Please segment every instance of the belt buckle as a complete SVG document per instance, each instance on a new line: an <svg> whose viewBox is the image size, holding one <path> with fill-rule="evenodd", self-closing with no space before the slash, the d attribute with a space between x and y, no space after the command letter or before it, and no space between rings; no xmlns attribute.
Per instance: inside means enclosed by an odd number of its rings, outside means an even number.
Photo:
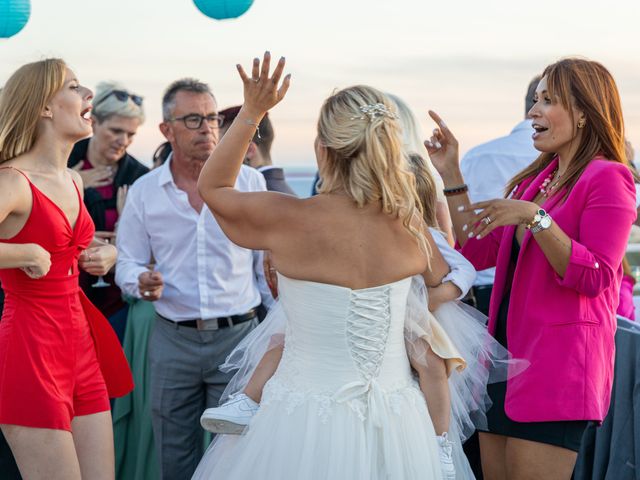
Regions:
<svg viewBox="0 0 640 480"><path fill-rule="evenodd" d="M212 319L196 319L197 330L202 331L214 331L219 329L218 321L217 317Z"/></svg>

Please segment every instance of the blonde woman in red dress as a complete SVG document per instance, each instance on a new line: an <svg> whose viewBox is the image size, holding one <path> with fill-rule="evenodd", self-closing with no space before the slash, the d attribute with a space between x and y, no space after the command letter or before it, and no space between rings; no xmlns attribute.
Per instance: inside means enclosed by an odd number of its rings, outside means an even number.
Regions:
<svg viewBox="0 0 640 480"><path fill-rule="evenodd" d="M75 142L91 134L90 111L91 91L79 83L74 73L60 59L48 59L22 66L7 80L0 98L0 278L6 297L0 328L0 427L15 457L22 476L29 479L114 479L114 456L109 397L124 395L132 389L131 375L123 353L107 321L85 297L78 285L78 267L94 275L104 275L116 261L116 248L94 239L94 225L82 202L83 187L79 174L66 168L67 159Z"/></svg>

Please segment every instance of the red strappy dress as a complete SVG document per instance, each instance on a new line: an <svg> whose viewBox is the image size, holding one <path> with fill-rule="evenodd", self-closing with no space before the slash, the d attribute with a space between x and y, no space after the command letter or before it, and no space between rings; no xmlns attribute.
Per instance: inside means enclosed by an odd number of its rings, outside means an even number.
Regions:
<svg viewBox="0 0 640 480"><path fill-rule="evenodd" d="M75 417L109 410L109 397L121 396L132 390L133 384L131 373L118 340L104 316L88 301L78 285L78 258L93 240L95 228L76 187L80 209L75 225L71 226L64 212L23 174L29 183L33 200L31 212L22 230L12 238L0 242L18 244L37 243L50 253L52 263L49 273L40 279L32 279L19 269L0 269L0 281L5 292L4 310L0 324L0 424L10 424L38 428L61 429L71 431L71 420Z"/></svg>

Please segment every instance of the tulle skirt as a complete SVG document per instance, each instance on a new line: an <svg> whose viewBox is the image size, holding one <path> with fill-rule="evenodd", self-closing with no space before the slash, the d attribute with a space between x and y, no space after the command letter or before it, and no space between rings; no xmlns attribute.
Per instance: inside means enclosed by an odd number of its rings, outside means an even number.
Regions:
<svg viewBox="0 0 640 480"><path fill-rule="evenodd" d="M361 480L435 480L441 478L437 444L423 396L415 384L382 395L376 413L361 417L356 404L336 402L328 396L303 396L302 392L290 391L275 378L266 384L260 409L243 435L220 435L205 454L193 478L199 480L225 479L330 480L338 479Z"/></svg>
<svg viewBox="0 0 640 480"><path fill-rule="evenodd" d="M345 404L334 408L332 422L324 423L315 421L327 407L327 400L312 400L294 411L286 403L268 401L270 391L276 398L280 397L278 383L271 381L266 385L259 411L245 436L222 436L213 444L194 478L251 478L249 472L261 478L295 479L363 478L413 478L411 470L415 466L417 473L431 464L439 466L438 459L429 458L434 438L425 438L434 434L423 395L416 386L399 397L412 404L411 408L399 404L383 413L399 425L388 440L400 465L409 470L389 475L373 458L367 428ZM415 276L413 280L407 303L404 332L407 351L413 362L427 363L427 346L447 364L451 400L451 420L449 436L454 442L454 462L458 479L474 479L473 475L462 449L462 443L477 429L487 429L486 412L492 404L486 390L487 383L499 382L518 374L528 366L527 361L515 359L486 331L486 317L476 310L458 302L447 302L431 314L428 309L427 291L421 276ZM265 320L240 343L220 368L224 371L237 371L220 399L223 404L230 395L242 392L264 354L274 348L281 348L285 342L286 316L277 302ZM242 461L235 461L244 449L254 453ZM308 455L328 460L307 464ZM234 453L227 462L220 461L232 448ZM424 459L426 463L412 466L416 459ZM215 471L221 477L208 476ZM395 415L393 411L403 411L402 415ZM401 468L389 460L394 469ZM426 423L431 433L425 434Z"/></svg>

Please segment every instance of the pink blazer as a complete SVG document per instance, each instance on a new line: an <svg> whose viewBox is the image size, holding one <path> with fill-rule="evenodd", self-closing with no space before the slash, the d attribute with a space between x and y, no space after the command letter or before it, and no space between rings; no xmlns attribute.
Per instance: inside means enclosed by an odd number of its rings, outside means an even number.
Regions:
<svg viewBox="0 0 640 480"><path fill-rule="evenodd" d="M563 203L563 191L541 204L572 241L572 251L569 265L563 278L556 274L530 232L525 232L513 279L507 323L508 348L514 357L527 359L530 363L528 369L508 381L504 412L514 421L531 422L570 420L603 420L609 407L614 363L614 336L616 328L616 311L622 274L621 262L625 251L631 226L636 217L634 181L627 166L596 157L589 164ZM506 226L479 240L471 238L461 250L478 270L496 266L496 276L490 304L488 329L494 335L497 316L505 288L515 226ZM539 186L558 164L556 159L535 178L525 180L517 190L522 193L521 199L531 201L539 191Z"/></svg>

